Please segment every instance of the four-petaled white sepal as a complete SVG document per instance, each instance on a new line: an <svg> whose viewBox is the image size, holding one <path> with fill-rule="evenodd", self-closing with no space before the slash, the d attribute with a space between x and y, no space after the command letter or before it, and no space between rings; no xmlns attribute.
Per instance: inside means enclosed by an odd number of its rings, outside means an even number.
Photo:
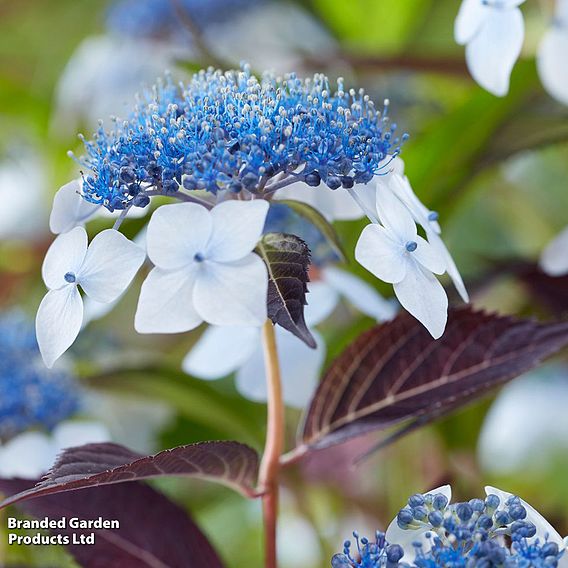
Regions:
<svg viewBox="0 0 568 568"><path fill-rule="evenodd" d="M447 262L440 250L418 235L416 223L405 204L386 185L377 187L376 204L376 216L379 222L368 225L363 231L356 246L355 257L359 263L383 281L394 284L394 292L404 308L420 321L436 339L442 335L446 325L448 301L445 291L434 274L443 274L447 268Z"/></svg>
<svg viewBox="0 0 568 568"><path fill-rule="evenodd" d="M228 201L216 206L210 211L198 204L188 203L161 206L153 215L148 225L147 242L148 256L155 266L143 284L135 319L135 329L141 333L173 333L189 331L204 321L215 325L248 326L260 325L266 320L268 279L267 269L261 258L252 252L261 237L268 208L266 200Z"/></svg>
<svg viewBox="0 0 568 568"><path fill-rule="evenodd" d="M85 294L98 302L108 303L117 299L126 289L145 260L145 252L117 231L110 229L103 231L96 236L89 245L86 231L81 227L77 227L57 237L46 254L42 269L43 279L49 291L40 304L36 319L36 332L39 347L46 366L52 367L55 362L74 342L81 328L83 320L83 302L78 286L82 288Z"/></svg>

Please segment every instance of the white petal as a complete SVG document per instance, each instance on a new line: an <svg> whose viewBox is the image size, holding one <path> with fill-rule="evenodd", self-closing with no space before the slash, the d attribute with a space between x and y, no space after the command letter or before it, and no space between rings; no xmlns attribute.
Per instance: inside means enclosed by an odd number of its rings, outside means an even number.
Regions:
<svg viewBox="0 0 568 568"><path fill-rule="evenodd" d="M254 351L260 347L260 327L253 327L209 326L198 341L184 359L182 365L183 370L188 374L199 378L208 380L222 378L236 371L251 357Z"/></svg>
<svg viewBox="0 0 568 568"><path fill-rule="evenodd" d="M540 261L540 266L544 272L551 276L560 276L568 273L568 227L567 227L549 243L543 252Z"/></svg>
<svg viewBox="0 0 568 568"><path fill-rule="evenodd" d="M75 227L83 224L97 212L101 207L101 205L91 203L85 200L80 194L82 187L82 181L78 179L70 182L61 187L55 195L49 221L50 230L56 234L68 232Z"/></svg>
<svg viewBox="0 0 568 568"><path fill-rule="evenodd" d="M193 262L195 254L203 254L212 232L213 223L211 213L202 205L190 203L162 205L153 214L148 225L147 238L147 249L150 260L157 266L164 269L176 269Z"/></svg>
<svg viewBox="0 0 568 568"><path fill-rule="evenodd" d="M470 72L477 83L488 91L497 96L504 96L508 93L510 76L515 63L520 55L524 37L524 20L519 8L511 9L493 9L478 33L466 46L466 59Z"/></svg>
<svg viewBox="0 0 568 568"><path fill-rule="evenodd" d="M51 440L46 434L38 432L26 432L15 437L0 448L0 477L7 478L39 479L42 475L46 473L53 464L56 456L56 452Z"/></svg>
<svg viewBox="0 0 568 568"><path fill-rule="evenodd" d="M323 184L317 188L311 188L316 190L315 206L329 221L342 220L346 221L351 220L356 220L362 218L365 214L347 190L340 188L332 190L327 186Z"/></svg>
<svg viewBox="0 0 568 568"><path fill-rule="evenodd" d="M48 288L52 289L56 289L68 284L64 278L66 273L70 272L74 274L78 273L86 255L88 238L85 230L81 227L77 227L67 233L62 234L57 237L48 250L43 263L42 270L42 274L44 281Z"/></svg>
<svg viewBox="0 0 568 568"><path fill-rule="evenodd" d="M446 270L446 258L441 254L440 250L418 235L414 238L417 244L417 248L412 252L407 253L428 270L436 274L443 274Z"/></svg>
<svg viewBox="0 0 568 568"><path fill-rule="evenodd" d="M364 228L358 240L355 251L355 258L360 264L380 279L390 283L399 282L405 277L407 269L407 262L405 258L403 245L394 241L391 237L386 229L379 225L375 224L370 224Z"/></svg>
<svg viewBox="0 0 568 568"><path fill-rule="evenodd" d="M454 33L455 41L462 46L472 40L483 24L485 19L490 15L491 9L485 4L483 0L463 0L456 18L454 28Z"/></svg>
<svg viewBox="0 0 568 568"><path fill-rule="evenodd" d="M267 300L268 278L266 266L258 255L251 253L242 259L231 263L203 262L197 277L193 296L195 308L202 318L209 323L217 325L248 326L258 326L263 324L267 316Z"/></svg>
<svg viewBox="0 0 568 568"><path fill-rule="evenodd" d="M568 14L566 21L563 25L552 25L545 34L539 46L537 56L537 65L540 78L546 90L561 103L568 105L568 66L566 63L566 56L568 53Z"/></svg>
<svg viewBox="0 0 568 568"><path fill-rule="evenodd" d="M57 425L53 433L53 439L55 447L58 452L64 449L91 443L102 443L110 441L110 436L107 429L101 424L97 422L87 421L66 421Z"/></svg>
<svg viewBox="0 0 568 568"><path fill-rule="evenodd" d="M537 531L535 536L526 540L533 543L537 538L542 542L548 537L548 541L556 543L562 551L566 547L563 538L541 514L523 499L519 498L527 513L525 520L534 524ZM499 507L502 508L505 503L513 494L504 491L491 486L485 486L486 495L495 494L500 498L501 502ZM565 553L559 565L559 567L564 560Z"/></svg>
<svg viewBox="0 0 568 568"><path fill-rule="evenodd" d="M301 408L306 406L314 392L318 382L319 374L325 358L325 344L322 338L316 331L312 331L317 343L317 349L312 349L307 346L299 339L287 331L277 326L276 334L278 353L281 369L281 375L284 401L289 406ZM262 349L258 348L237 373L236 386L240 393L251 400L262 402L267 401L267 393L264 364Z"/></svg>
<svg viewBox="0 0 568 568"><path fill-rule="evenodd" d="M418 542L422 543L422 548L423 552L429 551L431 547L432 539L426 538L426 534L432 530L428 527L413 530L400 528L397 523L397 518L395 517L388 526L386 533L386 540L390 543L395 543L401 546L404 551L404 562L413 562L416 556L416 552L413 543ZM448 504L451 500L452 492L450 485L445 485L425 493L425 495L443 494L448 500Z"/></svg>
<svg viewBox="0 0 568 568"><path fill-rule="evenodd" d="M410 265L406 277L401 282L394 284L394 290L402 306L424 325L435 339L441 337L444 331L447 320L447 314L448 302L446 294L441 284L431 273L421 267L418 263L414 263L414 267Z"/></svg>
<svg viewBox="0 0 568 568"><path fill-rule="evenodd" d="M47 293L40 304L36 318L36 332L38 344L44 361L47 367L51 368L55 362L73 343L78 335L81 328L83 316L83 303L76 285L70 284L57 290L52 290Z"/></svg>
<svg viewBox="0 0 568 568"><path fill-rule="evenodd" d="M306 297L307 303L304 309L305 320L309 327L317 325L329 317L336 307L339 301L339 296L336 290L324 280L316 280L308 283L308 293Z"/></svg>
<svg viewBox="0 0 568 568"><path fill-rule="evenodd" d="M77 276L80 284L87 295L100 302L106 303L115 301L127 288L145 260L145 253L143 249L128 239L121 233L113 229L107 229L97 234L89 245L84 262Z"/></svg>
<svg viewBox="0 0 568 568"><path fill-rule="evenodd" d="M416 224L407 206L392 192L390 184L379 184L377 187L376 202L379 218L382 224L400 240L404 243L408 241L412 241L417 233Z"/></svg>
<svg viewBox="0 0 568 568"><path fill-rule="evenodd" d="M356 184L349 192L353 199L358 205L358 206L371 221L375 223L378 222L377 203L376 199L377 193L377 189L384 180L382 176L376 176L375 178L366 184Z"/></svg>
<svg viewBox="0 0 568 568"><path fill-rule="evenodd" d="M251 253L261 238L267 213L269 207L268 202L259 199L251 201L227 201L214 207L211 213L213 224L213 231L205 252L205 258L220 262L224 262L238 260Z"/></svg>
<svg viewBox="0 0 568 568"><path fill-rule="evenodd" d="M461 275L451 255L442 239L434 232L430 230L429 235L429 240L432 246L436 248L443 257L446 265L446 270L460 296L464 302L469 302L469 296Z"/></svg>
<svg viewBox="0 0 568 568"><path fill-rule="evenodd" d="M352 304L364 314L374 318L379 321L386 321L391 319L396 315L397 307L395 303L384 298L371 286L361 279L354 275L346 271L333 267L327 267L323 269L324 279Z"/></svg>
<svg viewBox="0 0 568 568"><path fill-rule="evenodd" d="M427 527L418 529L403 529L399 527L395 518L388 527L386 533L386 540L390 543L395 543L403 548L404 554L404 561L412 563L416 557L416 552L413 543L417 542L421 543L423 552L426 553L431 549L431 539L425 536L433 531Z"/></svg>
<svg viewBox="0 0 568 568"><path fill-rule="evenodd" d="M380 180L392 175L404 176L405 164L403 160L400 156L391 157L393 156L389 156L383 159L379 164L378 168L380 173L378 174L377 179Z"/></svg>
<svg viewBox="0 0 568 568"><path fill-rule="evenodd" d="M194 264L180 270L168 271L156 268L150 271L142 286L135 318L135 329L140 333L176 333L185 332L195 328L203 321L194 306L193 295L197 271L197 266Z"/></svg>

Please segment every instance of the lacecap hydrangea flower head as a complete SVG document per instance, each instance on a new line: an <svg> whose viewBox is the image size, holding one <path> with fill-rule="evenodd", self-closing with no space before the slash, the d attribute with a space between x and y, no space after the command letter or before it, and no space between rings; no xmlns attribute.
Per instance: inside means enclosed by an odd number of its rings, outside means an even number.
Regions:
<svg viewBox="0 0 568 568"><path fill-rule="evenodd" d="M291 186L306 194L321 193L322 199L313 203L325 210L326 200L342 200L360 208L373 224L363 232L355 256L371 272L394 285L398 300L437 337L442 336L447 316L447 296L436 276L448 271L466 299L466 294L452 259L440 238L437 217L416 198L397 158L405 137L398 137L388 115L388 100L380 110L363 90L346 89L341 78L334 87L323 74L302 80L293 73L280 78L267 74L257 79L246 65L239 71L200 71L186 84L175 84L168 78L140 97L134 113L126 120L115 119L111 131L101 126L92 140L85 140L85 155L77 160L86 173L72 185L64 186L55 198L52 220L61 233L46 256L43 276L50 290L37 315L38 342L49 366L72 344L81 326L83 306L78 288L97 302L114 302L125 290L144 261L144 251L117 232L124 218L134 210L145 210L154 196L170 197L174 203L159 206L147 224L147 254L154 267L143 284L135 320L136 329L142 333L169 333L189 331L204 322L220 326L260 326L265 321L268 274L265 264L254 251L263 233L270 202ZM85 231L79 226L100 206L119 214L113 228L102 232L88 244ZM423 226L426 238L419 235L417 225Z"/></svg>
<svg viewBox="0 0 568 568"><path fill-rule="evenodd" d="M343 552L335 555L331 562L332 568L368 568L397 567L436 568L536 568L568 566L567 543L541 514L519 497L492 487L486 487L486 498L451 504L451 486L444 486L423 495L417 494L410 497L407 504L392 522L385 533L377 532L374 540L362 538L355 532L355 548L349 540L345 542Z"/></svg>

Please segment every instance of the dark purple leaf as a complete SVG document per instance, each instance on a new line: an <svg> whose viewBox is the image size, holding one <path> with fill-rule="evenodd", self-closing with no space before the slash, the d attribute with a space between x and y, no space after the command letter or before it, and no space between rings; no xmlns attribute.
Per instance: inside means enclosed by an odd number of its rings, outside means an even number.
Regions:
<svg viewBox="0 0 568 568"><path fill-rule="evenodd" d="M235 442L204 442L166 450L152 456L145 456L136 453L122 446L110 443L92 444L71 448L63 451L50 471L35 487L10 497L0 504L0 508L21 501L46 495L105 485L114 484L164 476L187 476L211 480L228 486L248 497L256 497L254 486L257 480L258 466L258 454L248 446Z"/></svg>
<svg viewBox="0 0 568 568"><path fill-rule="evenodd" d="M68 537L72 543L73 533L80 535L95 534L95 545L68 544L67 548L81 566L90 568L223 568L223 564L203 533L182 509L149 486L137 482L125 484L86 489L78 493L64 493L18 504L25 513L37 518L49 517L54 520L65 517L68 525L70 519L95 520L100 517L105 520L118 520L120 529L73 529L68 527L51 531ZM9 493L25 491L33 482L18 480L0 480L0 492Z"/></svg>
<svg viewBox="0 0 568 568"><path fill-rule="evenodd" d="M322 380L306 414L299 445L294 454L299 455L308 449L325 447L373 430L383 429L408 420L426 421L428 417L439 417L483 395L493 388L536 366L540 361L568 344L568 323L545 324L463 308L450 311L447 328L441 340L433 340L420 323L405 312L392 321L376 327L362 334L334 361Z"/></svg>
<svg viewBox="0 0 568 568"><path fill-rule="evenodd" d="M310 251L305 242L297 236L283 233L269 233L264 235L257 248L257 252L264 261L268 269L269 279L267 304L268 310L268 317L276 324L281 326L295 335L310 347L315 348L317 343L308 328L304 318L304 307L306 303L308 272L310 261Z"/></svg>

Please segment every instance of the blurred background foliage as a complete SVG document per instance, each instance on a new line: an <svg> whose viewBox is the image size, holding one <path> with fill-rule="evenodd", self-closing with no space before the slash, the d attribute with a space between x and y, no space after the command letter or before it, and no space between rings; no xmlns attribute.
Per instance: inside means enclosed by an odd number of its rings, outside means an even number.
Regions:
<svg viewBox="0 0 568 568"><path fill-rule="evenodd" d="M331 76L344 75L350 84L363 86L375 101L390 98L392 116L411 137L403 149L406 171L419 197L431 208L439 211L447 243L474 294L474 304L508 313L548 316L504 268L486 277L498 261L535 260L546 243L566 225L568 206L568 108L552 100L543 90L535 74L534 45L549 7L545 2L529 0L523 8L528 29L525 53L513 72L510 95L498 99L480 89L467 74L462 49L453 42L453 23L459 4L456 0L306 0L297 3L334 39L336 47L331 53L312 53L299 59L302 73L323 70ZM568 533L568 444L552 450L544 463L499 473L479 460L478 438L491 402L486 400L413 434L354 468L350 462L375 439L357 441L322 453L286 472L282 511L282 567L314 568L328 565L328 559L355 527L362 533L385 527L409 494L450 482L460 498L479 496L486 482L520 494L548 517L563 535ZM59 186L77 175L77 167L65 152L80 147L73 133L56 132L53 121L57 85L65 66L81 42L89 36L105 34L106 2L91 0L1 0L0 11L0 157L19 159L18 192L32 191L37 182L45 185L44 193L35 193L33 239L4 234L0 243L0 306L5 310L17 305L33 313L43 292L39 266L51 239L46 227L51 197ZM181 359L200 334L168 337L140 337L132 332L136 286L110 315L95 323L72 349L80 374L89 388L124 397L136 396L166 404L173 416L159 434L157 449L207 439L238 439L261 450L264 437L265 407L240 398L230 378L206 383L178 371ZM242 500L227 490L197 482L166 480L157 484L198 519L230 567L260 566L262 545L259 504ZM344 307L321 328L328 346L328 361L372 322ZM60 566L73 565L63 551L11 547L3 552L7 561ZM337 222L337 228L350 256L364 222ZM180 55L187 69L207 64L207 55ZM288 443L291 447L300 412L289 410ZM350 258L349 269L377 287L377 282ZM294 23L277 19L263 23L269 32ZM134 219L125 224L125 232L134 236L141 222ZM83 118L80 129L88 134L96 125ZM262 37L247 37L262 52ZM41 168L42 182L34 181L34 168ZM568 403L568 373L564 372L565 397ZM97 79L95 75L84 85L88 90ZM391 295L387 286L378 286L383 295ZM547 421L562 423L552 412Z"/></svg>

